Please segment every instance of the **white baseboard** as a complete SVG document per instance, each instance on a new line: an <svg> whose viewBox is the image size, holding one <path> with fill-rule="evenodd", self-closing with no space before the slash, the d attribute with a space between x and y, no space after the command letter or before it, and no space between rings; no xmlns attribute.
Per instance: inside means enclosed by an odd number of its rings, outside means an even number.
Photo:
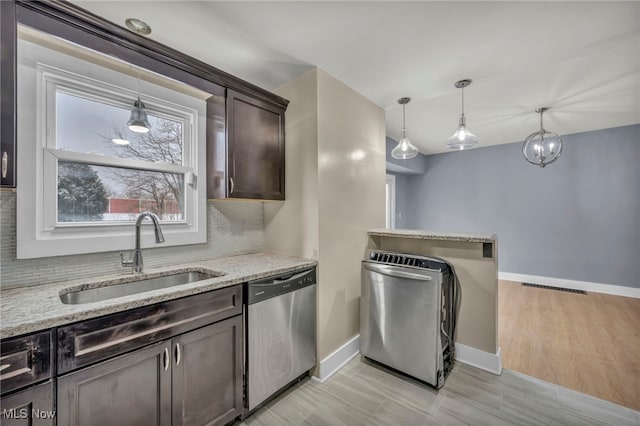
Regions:
<svg viewBox="0 0 640 426"><path fill-rule="evenodd" d="M456 361L490 372L497 375L500 375L502 370L501 355L501 349L499 348L496 354L483 351L457 342L455 345L456 350L455 354Z"/></svg>
<svg viewBox="0 0 640 426"><path fill-rule="evenodd" d="M504 280L531 283L555 287L559 287L585 291L630 297L635 298L640 298L640 288L635 288L610 284L606 284L573 280L549 277L538 276L505 272L499 272L498 278Z"/></svg>
<svg viewBox="0 0 640 426"><path fill-rule="evenodd" d="M359 341L360 337L359 334L352 338L320 362L317 374L317 376L312 376L313 380L323 383L334 374L338 371L352 359L359 354Z"/></svg>

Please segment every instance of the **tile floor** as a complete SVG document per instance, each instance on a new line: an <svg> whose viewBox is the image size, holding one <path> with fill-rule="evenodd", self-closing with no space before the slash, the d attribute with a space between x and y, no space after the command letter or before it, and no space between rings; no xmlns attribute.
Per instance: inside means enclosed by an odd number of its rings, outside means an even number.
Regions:
<svg viewBox="0 0 640 426"><path fill-rule="evenodd" d="M460 363L456 364L444 387L438 391L389 371L357 357L323 384L308 379L299 383L246 419L242 425L253 426L308 425L320 426L363 425L492 425L575 425L640 426L640 413L627 408L508 370L497 376Z"/></svg>

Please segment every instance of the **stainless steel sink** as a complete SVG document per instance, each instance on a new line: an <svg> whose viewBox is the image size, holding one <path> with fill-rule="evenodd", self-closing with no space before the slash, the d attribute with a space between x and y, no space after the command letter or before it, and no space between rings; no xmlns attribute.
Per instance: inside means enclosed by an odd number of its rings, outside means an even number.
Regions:
<svg viewBox="0 0 640 426"><path fill-rule="evenodd" d="M194 271L182 272L171 275L142 279L133 276L129 281L108 285L68 292L60 295L60 300L65 304L81 304L101 301L124 296L170 287L183 285L221 276L225 274L213 274Z"/></svg>

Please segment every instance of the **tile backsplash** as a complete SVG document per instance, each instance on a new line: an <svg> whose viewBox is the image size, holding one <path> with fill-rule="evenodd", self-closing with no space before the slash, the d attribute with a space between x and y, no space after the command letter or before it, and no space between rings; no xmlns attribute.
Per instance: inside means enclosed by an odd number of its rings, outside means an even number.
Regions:
<svg viewBox="0 0 640 426"><path fill-rule="evenodd" d="M264 247L264 223L263 202L221 201L209 201L207 226L208 236L208 243L184 246L144 248L144 264L149 268L190 262L242 254L261 252ZM4 190L0 192L0 287L4 289L116 273L121 272L119 252L110 252L28 259L16 259L16 192Z"/></svg>

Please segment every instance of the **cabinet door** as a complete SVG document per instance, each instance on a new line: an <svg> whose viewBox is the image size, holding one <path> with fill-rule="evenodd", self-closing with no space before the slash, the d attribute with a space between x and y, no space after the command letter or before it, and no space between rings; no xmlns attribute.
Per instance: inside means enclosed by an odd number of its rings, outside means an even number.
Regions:
<svg viewBox="0 0 640 426"><path fill-rule="evenodd" d="M4 426L41 426L54 425L55 411L53 411L53 386L51 381L39 385L31 387L0 399L1 412L0 413L0 423Z"/></svg>
<svg viewBox="0 0 640 426"><path fill-rule="evenodd" d="M228 196L234 198L284 200L285 165L284 150L284 108L258 100L232 90L227 90L228 149Z"/></svg>
<svg viewBox="0 0 640 426"><path fill-rule="evenodd" d="M0 57L0 91L2 95L0 99L0 154L1 168L0 182L2 187L15 187L15 159L16 154L15 133L16 120L15 113L15 88L16 70L15 66L16 44L16 10L14 1L0 1L0 39L2 50Z"/></svg>
<svg viewBox="0 0 640 426"><path fill-rule="evenodd" d="M240 415L242 407L242 316L240 315L185 334L173 339L173 425L223 425Z"/></svg>
<svg viewBox="0 0 640 426"><path fill-rule="evenodd" d="M58 382L58 424L63 425L121 426L158 425L171 425L171 370L170 347L168 343L162 343L59 377Z"/></svg>

